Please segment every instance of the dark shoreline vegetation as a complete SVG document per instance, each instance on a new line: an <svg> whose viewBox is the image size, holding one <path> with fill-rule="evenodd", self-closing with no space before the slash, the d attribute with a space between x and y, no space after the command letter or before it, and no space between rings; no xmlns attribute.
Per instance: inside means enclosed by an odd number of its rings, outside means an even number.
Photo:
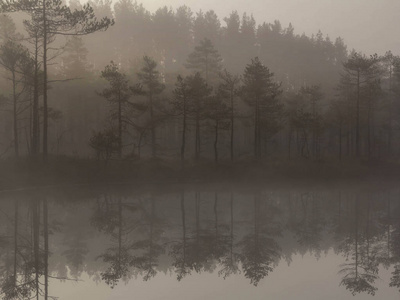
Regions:
<svg viewBox="0 0 400 300"><path fill-rule="evenodd" d="M217 165L212 161L188 162L183 167L179 161L167 161L159 159L153 159L137 161L121 160L112 160L106 165L95 160L66 157L50 157L48 165L39 161L9 159L0 162L0 192L15 189L34 188L83 186L87 185L95 187L110 186L118 187L124 185L140 189L145 186L159 189L189 185L220 186L228 189L239 186L256 188L262 186L272 188L300 188L321 187L332 188L336 187L345 188L373 188L372 185L379 189L391 188L397 185L400 179L400 167L397 163L361 161L328 162L298 161L293 162L272 160L255 161L222 162Z"/></svg>
<svg viewBox="0 0 400 300"><path fill-rule="evenodd" d="M333 41L320 31L311 37L296 33L291 23L284 29L279 21L258 23L246 12L241 16L235 11L222 20L212 10L195 12L185 5L175 9L163 7L151 14L142 4L128 0L120 0L111 8L111 2L94 0L83 6L79 1L71 1L66 7L60 0L38 1L15 1L2 2L0 9L0 68L4 78L0 79L0 143L0 188L34 185L125 182L259 182L338 182L348 183L379 181L395 182L399 178L400 136L400 58L389 51L382 55L366 55L357 49L349 51L340 36Z"/></svg>

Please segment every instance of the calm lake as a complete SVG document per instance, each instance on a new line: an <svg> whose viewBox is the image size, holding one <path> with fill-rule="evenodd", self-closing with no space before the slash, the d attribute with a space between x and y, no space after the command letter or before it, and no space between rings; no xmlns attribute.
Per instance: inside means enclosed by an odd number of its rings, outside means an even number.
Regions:
<svg viewBox="0 0 400 300"><path fill-rule="evenodd" d="M206 186L134 187L121 185L116 186L33 189L0 193L0 291L2 299L76 299L95 300L118 299L307 299L400 299L400 188L370 189L311 188L271 189L264 187L216 187Z"/></svg>

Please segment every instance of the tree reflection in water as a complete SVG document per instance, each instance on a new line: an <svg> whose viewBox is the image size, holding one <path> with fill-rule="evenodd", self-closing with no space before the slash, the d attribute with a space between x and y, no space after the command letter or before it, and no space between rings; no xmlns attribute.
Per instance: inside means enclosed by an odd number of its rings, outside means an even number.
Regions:
<svg viewBox="0 0 400 300"><path fill-rule="evenodd" d="M1 299L49 299L53 293L51 289L52 279L77 280L85 273L94 279L98 278L113 288L122 280L126 282L139 278L146 281L156 276L159 272L172 273L180 281L194 273L214 272L224 279L230 276L242 276L256 286L268 276L284 258L289 263L295 254L308 252L322 261L321 253L334 253L343 256L337 284L345 287L352 294L362 293L375 294L380 271L390 268L390 286L400 290L400 245L399 192L372 193L332 192L258 192L254 194L190 190L183 190L166 194L148 193L95 193L81 196L63 195L51 198L43 194L37 193L26 196L22 194L4 196L0 203L0 277Z"/></svg>
<svg viewBox="0 0 400 300"><path fill-rule="evenodd" d="M278 263L280 256L280 248L274 237L280 235L281 231L281 227L279 223L275 221L278 211L269 201L262 203L259 196L255 196L253 202L254 206L253 229L238 242L238 246L242 249L240 256L240 259L245 276L250 279L251 284L257 285L261 279L268 275L273 269L273 265ZM261 206L266 203L265 207Z"/></svg>

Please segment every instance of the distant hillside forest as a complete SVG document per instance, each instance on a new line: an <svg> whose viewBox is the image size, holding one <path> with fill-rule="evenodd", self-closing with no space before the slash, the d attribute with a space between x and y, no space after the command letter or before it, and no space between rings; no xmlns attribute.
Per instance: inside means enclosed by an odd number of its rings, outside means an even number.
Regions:
<svg viewBox="0 0 400 300"><path fill-rule="evenodd" d="M250 15L245 13L241 16L235 11L221 20L213 10L194 12L187 6L175 8L163 7L151 14L143 5L131 0L119 0L113 7L110 0L94 0L84 5L77 0L65 4L62 0L7 0L0 3L0 157L43 157L63 155L106 160L119 159L159 158L184 161L205 159L219 161L258 159L285 159L340 160L344 159L393 160L400 156L399 124L400 120L400 58L390 53L368 55L355 50L349 51L341 38L332 39L319 31L311 37L296 33L291 23L284 29L278 20L259 23Z"/></svg>

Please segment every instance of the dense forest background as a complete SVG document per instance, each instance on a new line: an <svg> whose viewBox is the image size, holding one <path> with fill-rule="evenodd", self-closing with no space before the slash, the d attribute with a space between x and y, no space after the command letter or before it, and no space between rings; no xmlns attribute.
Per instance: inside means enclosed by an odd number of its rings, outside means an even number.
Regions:
<svg viewBox="0 0 400 300"><path fill-rule="evenodd" d="M400 86L400 59L391 53L367 55L357 50L349 51L341 37L332 39L318 30L312 37L296 33L292 23L284 29L278 20L257 22L250 14L239 15L236 11L222 19L211 10L194 12L186 5L177 8L163 7L151 14L142 4L128 0L121 0L114 4L106 0L88 1L99 20L115 20L106 25L79 31L73 18L56 8L64 5L61 1L50 0L42 2L49 13L46 17L20 6L3 6L0 18L0 156L62 155L103 159L152 157L187 160L195 159L234 160L253 158L292 159L296 158L341 160L346 158L393 159L399 156ZM87 11L88 7L75 0L71 0L66 7L71 12ZM70 28L66 32L64 21L68 19Z"/></svg>

